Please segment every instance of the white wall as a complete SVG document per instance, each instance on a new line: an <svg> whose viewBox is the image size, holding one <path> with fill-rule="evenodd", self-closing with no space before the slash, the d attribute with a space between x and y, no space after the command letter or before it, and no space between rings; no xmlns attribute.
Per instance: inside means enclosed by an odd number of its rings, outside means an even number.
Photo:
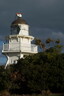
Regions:
<svg viewBox="0 0 64 96"><path fill-rule="evenodd" d="M10 53L12 54L8 54L8 62L9 64L13 64L15 61L19 59L19 54L17 53Z"/></svg>
<svg viewBox="0 0 64 96"><path fill-rule="evenodd" d="M29 34L29 25L25 24L18 24L18 25L20 28L19 35L24 35L28 36Z"/></svg>

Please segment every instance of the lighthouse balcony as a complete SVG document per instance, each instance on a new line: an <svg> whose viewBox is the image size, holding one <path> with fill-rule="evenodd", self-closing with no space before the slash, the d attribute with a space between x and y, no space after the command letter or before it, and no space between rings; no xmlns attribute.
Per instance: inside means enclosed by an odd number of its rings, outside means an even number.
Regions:
<svg viewBox="0 0 64 96"><path fill-rule="evenodd" d="M3 48L2 53L15 52L19 52L32 53L38 53L38 46L37 46L34 44L21 44L21 45L18 43L14 43L10 44L3 44Z"/></svg>

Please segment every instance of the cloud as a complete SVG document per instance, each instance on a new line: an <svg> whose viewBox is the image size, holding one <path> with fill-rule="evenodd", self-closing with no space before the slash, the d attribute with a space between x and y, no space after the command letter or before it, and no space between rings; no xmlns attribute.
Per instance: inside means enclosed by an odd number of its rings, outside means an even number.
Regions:
<svg viewBox="0 0 64 96"><path fill-rule="evenodd" d="M3 41L5 41L5 37L2 35L0 35L0 42Z"/></svg>
<svg viewBox="0 0 64 96"><path fill-rule="evenodd" d="M64 39L64 33L60 32L56 33L58 32L52 32L53 37L57 38Z"/></svg>
<svg viewBox="0 0 64 96"><path fill-rule="evenodd" d="M40 38L42 41L48 39L46 38L51 38L57 40L55 39L60 39L63 44L64 44L63 40L64 42L64 33L63 32L59 32L59 30L55 30L47 28L34 28L30 30L33 30L29 32L32 34L31 35L35 36L36 38Z"/></svg>
<svg viewBox="0 0 64 96"><path fill-rule="evenodd" d="M61 32L64 33L64 0L1 0L0 3L0 33L2 36L5 35L9 35L10 33L10 26L12 21L15 20L15 13L17 12L21 12L25 13L23 15L23 17L28 23L32 28L31 27L32 31L33 31L37 29L38 32L38 30L41 31L45 28L45 29L48 33L50 29L51 31L52 29L52 33L53 31L57 32ZM41 33L43 32L39 32L42 34L39 36L43 35L47 35L47 33L43 30L45 32ZM37 34L35 31L34 36L35 34L35 33Z"/></svg>
<svg viewBox="0 0 64 96"><path fill-rule="evenodd" d="M15 14L18 10L19 11L24 13L24 16L29 24L36 27L43 27L43 26L51 28L55 28L62 29L64 30L63 25L64 25L63 21L64 23L64 2L63 0L59 1L61 0L26 0L28 1L24 0L12 0L14 1L8 0L2 0L4 1L0 1L1 6L0 7L0 12L1 14L0 23L1 21L0 26L2 23L2 27L6 26L5 27L10 25L15 16Z"/></svg>

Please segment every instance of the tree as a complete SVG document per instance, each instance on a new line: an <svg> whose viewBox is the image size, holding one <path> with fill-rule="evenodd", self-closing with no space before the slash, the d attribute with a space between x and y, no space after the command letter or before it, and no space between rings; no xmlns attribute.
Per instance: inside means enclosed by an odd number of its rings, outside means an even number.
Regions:
<svg viewBox="0 0 64 96"><path fill-rule="evenodd" d="M39 53L32 56L29 56L24 59L22 59L18 62L17 69L18 71L18 67L20 72L18 73L21 73L23 78L23 83L26 85L24 85L25 87L23 88L26 88L31 92L41 92L43 90L48 90L48 89L52 91L53 92L62 92L63 89L64 91L64 83L63 83L64 77L63 74L64 76L64 56L63 54L59 54L52 52L53 53L47 52L42 52L44 53ZM21 79L20 83L22 81ZM60 57L61 55L61 59ZM62 82L63 84L62 86ZM23 89L25 90L27 89Z"/></svg>
<svg viewBox="0 0 64 96"><path fill-rule="evenodd" d="M46 41L46 44L49 44L49 47L48 50L51 46L50 45L51 42L54 42L54 40L50 38L49 37ZM52 44L51 43L51 45L52 45Z"/></svg>
<svg viewBox="0 0 64 96"><path fill-rule="evenodd" d="M53 41L51 38L48 38L46 41L46 43L49 43Z"/></svg>
<svg viewBox="0 0 64 96"><path fill-rule="evenodd" d="M19 59L17 64L16 65L12 65L8 68L5 70L3 66L0 67L0 92L1 90L5 90L5 89L11 92L18 93L18 94L33 93L39 93L43 92L44 89L46 93L48 89L49 90L52 92L63 92L64 90L64 54L60 52L62 51L60 50L62 47L61 45L57 44L56 46L52 47L51 47L45 51L44 52L40 52L36 54L27 56L24 58ZM41 48L45 47L43 43L40 41L42 40L36 39L36 44L40 44Z"/></svg>
<svg viewBox="0 0 64 96"><path fill-rule="evenodd" d="M56 44L60 44L60 40L59 39L55 41Z"/></svg>
<svg viewBox="0 0 64 96"><path fill-rule="evenodd" d="M11 86L10 77L9 71L8 73L7 70L4 69L4 66L0 66L0 91L3 90L9 90Z"/></svg>
<svg viewBox="0 0 64 96"><path fill-rule="evenodd" d="M46 49L44 42L43 44L42 41L40 39L35 38L34 41L35 39L35 44L40 46L45 52Z"/></svg>

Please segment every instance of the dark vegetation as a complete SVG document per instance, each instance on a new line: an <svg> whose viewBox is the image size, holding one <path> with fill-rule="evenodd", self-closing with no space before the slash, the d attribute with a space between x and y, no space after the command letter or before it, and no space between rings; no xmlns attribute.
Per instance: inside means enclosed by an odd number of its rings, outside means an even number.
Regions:
<svg viewBox="0 0 64 96"><path fill-rule="evenodd" d="M4 66L0 66L0 92L4 91L5 90L10 93L13 94L31 94L35 93L37 94L42 93L40 94L46 93L44 94L57 93L63 93L64 91L64 53L61 53L61 48L62 48L59 43L59 40L56 41L56 43L58 44L52 47L49 47L47 50L44 45L44 43L41 48L44 48L44 51L42 52L40 52L34 55L28 56L27 56L23 59L18 60L18 62L15 66L15 64L10 66L9 65L5 71ZM40 47L42 43L40 40L39 42L35 42L38 44L40 41ZM46 41L47 43L50 41ZM46 96L48 96L47 94Z"/></svg>

